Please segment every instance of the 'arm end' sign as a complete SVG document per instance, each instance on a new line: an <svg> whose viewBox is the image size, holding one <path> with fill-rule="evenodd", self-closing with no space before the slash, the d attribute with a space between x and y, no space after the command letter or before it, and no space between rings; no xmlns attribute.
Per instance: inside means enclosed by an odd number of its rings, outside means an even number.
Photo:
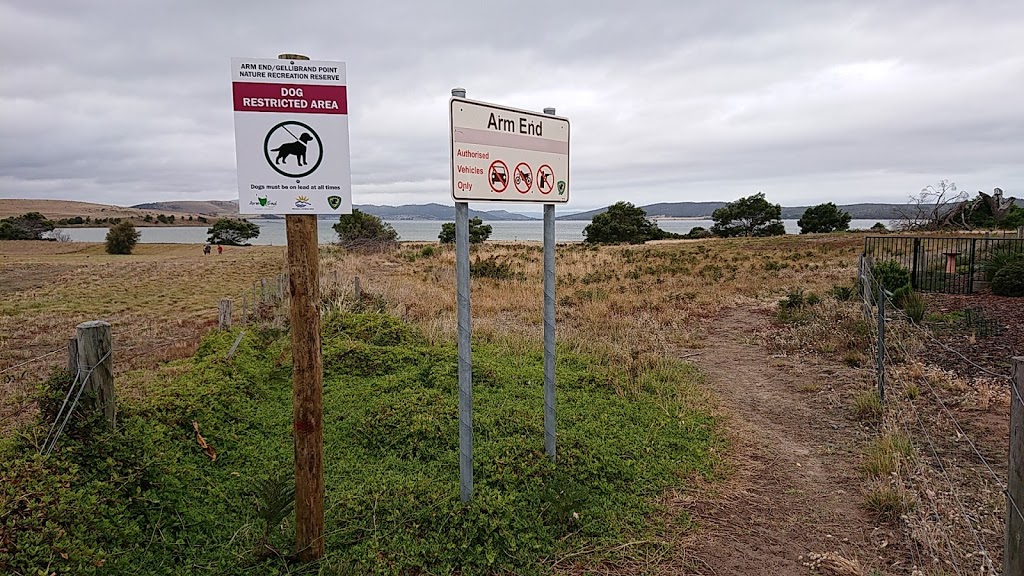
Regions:
<svg viewBox="0 0 1024 576"><path fill-rule="evenodd" d="M564 118L515 109L453 97L450 102L452 181L452 196L457 201L484 201L551 203L567 203L569 195L569 121Z"/></svg>
<svg viewBox="0 0 1024 576"><path fill-rule="evenodd" d="M344 62L299 60L231 58L231 63L240 212L246 214L350 214L352 209L346 71Z"/></svg>

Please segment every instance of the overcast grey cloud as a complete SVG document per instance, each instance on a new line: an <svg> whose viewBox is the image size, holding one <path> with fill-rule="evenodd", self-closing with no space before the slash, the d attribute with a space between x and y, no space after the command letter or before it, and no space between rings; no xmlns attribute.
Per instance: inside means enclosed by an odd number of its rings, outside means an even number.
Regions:
<svg viewBox="0 0 1024 576"><path fill-rule="evenodd" d="M820 202L899 201L926 185L948 177L969 191L1002 187L1009 195L1024 196L1024 51L1024 1L761 2L499 2L173 1L0 0L0 185L0 197L58 198L124 204L173 199L223 199L236 197L229 57L272 57L283 51L348 62L354 202L382 204L450 202L447 101L452 86L466 87L471 98L538 110L551 105L572 121L572 209L588 209L626 198L635 203L728 200L762 190L774 201L789 205Z"/></svg>

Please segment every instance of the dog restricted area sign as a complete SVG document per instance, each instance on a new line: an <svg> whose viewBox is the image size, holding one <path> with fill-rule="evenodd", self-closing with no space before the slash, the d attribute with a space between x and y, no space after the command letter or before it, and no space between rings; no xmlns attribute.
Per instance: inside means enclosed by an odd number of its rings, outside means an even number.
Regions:
<svg viewBox="0 0 1024 576"><path fill-rule="evenodd" d="M569 196L569 121L565 118L510 108L456 97L450 100L452 195L456 201L491 201L547 203L567 203Z"/></svg>
<svg viewBox="0 0 1024 576"><path fill-rule="evenodd" d="M345 63L329 61L231 58L232 84L240 214L350 214L352 210L348 112Z"/></svg>

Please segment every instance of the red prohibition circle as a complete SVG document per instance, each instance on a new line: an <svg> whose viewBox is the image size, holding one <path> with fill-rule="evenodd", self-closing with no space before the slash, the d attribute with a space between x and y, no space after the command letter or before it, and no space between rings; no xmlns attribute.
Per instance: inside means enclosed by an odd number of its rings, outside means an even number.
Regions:
<svg viewBox="0 0 1024 576"><path fill-rule="evenodd" d="M507 189L510 177L508 168L506 163L501 160L495 160L490 165L487 172L487 176L491 189L496 193L502 193Z"/></svg>
<svg viewBox="0 0 1024 576"><path fill-rule="evenodd" d="M545 195L550 194L554 188L555 179L553 170L549 165L545 164L538 168L536 177L537 187L540 192Z"/></svg>
<svg viewBox="0 0 1024 576"><path fill-rule="evenodd" d="M516 167L513 177L516 188L520 193L525 194L531 191L533 180L533 172L529 165L524 162L520 162Z"/></svg>

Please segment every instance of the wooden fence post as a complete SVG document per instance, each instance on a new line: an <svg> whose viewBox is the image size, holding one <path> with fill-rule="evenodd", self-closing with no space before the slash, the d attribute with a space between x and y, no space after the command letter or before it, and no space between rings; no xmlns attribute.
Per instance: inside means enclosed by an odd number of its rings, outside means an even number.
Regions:
<svg viewBox="0 0 1024 576"><path fill-rule="evenodd" d="M267 283L265 278L260 278L260 288L261 302L265 304L267 301Z"/></svg>
<svg viewBox="0 0 1024 576"><path fill-rule="evenodd" d="M1013 362L1013 372L1011 380L1010 402L1009 455L1007 497L1007 506L1003 576L1024 576L1024 462L1024 357L1014 357Z"/></svg>
<svg viewBox="0 0 1024 576"><path fill-rule="evenodd" d="M84 403L92 410L101 411L108 426L113 427L116 421L116 407L115 403L112 349L112 334L111 325L104 321L90 321L78 325L76 331L78 365L77 370L81 377L86 379L84 385Z"/></svg>
<svg viewBox="0 0 1024 576"><path fill-rule="evenodd" d="M67 370L73 379L77 376L79 362L78 359L78 341L76 337L71 337L68 341L67 345L68 347L68 357Z"/></svg>
<svg viewBox="0 0 1024 576"><path fill-rule="evenodd" d="M354 279L354 293L355 299L357 303L361 301L361 286L360 279L357 275Z"/></svg>
<svg viewBox="0 0 1024 576"><path fill-rule="evenodd" d="M231 327L232 317L232 303L230 299L223 299L219 301L218 322L218 328L223 330Z"/></svg>
<svg viewBox="0 0 1024 576"><path fill-rule="evenodd" d="M241 323L243 326L247 325L248 301L248 295L243 293L242 312L241 319Z"/></svg>

